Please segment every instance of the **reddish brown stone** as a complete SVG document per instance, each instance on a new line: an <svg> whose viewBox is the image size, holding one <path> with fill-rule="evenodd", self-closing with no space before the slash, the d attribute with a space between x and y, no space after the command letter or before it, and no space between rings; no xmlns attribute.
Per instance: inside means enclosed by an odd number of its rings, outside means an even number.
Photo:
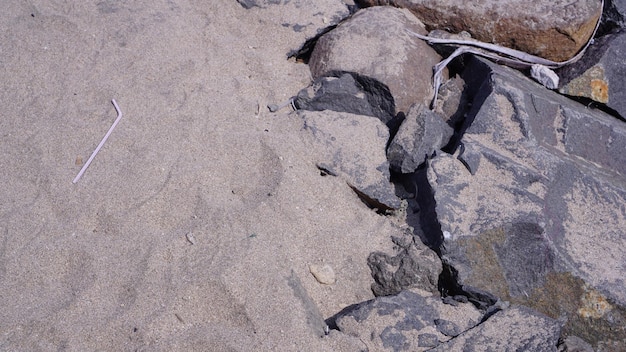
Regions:
<svg viewBox="0 0 626 352"><path fill-rule="evenodd" d="M426 25L427 29L442 29L454 33L466 31L478 40L513 48L554 61L564 61L574 56L588 41L602 12L601 2L597 0L566 1L542 0L528 2L494 0L475 1L455 0L361 0L356 2L362 6L389 5L408 9Z"/></svg>

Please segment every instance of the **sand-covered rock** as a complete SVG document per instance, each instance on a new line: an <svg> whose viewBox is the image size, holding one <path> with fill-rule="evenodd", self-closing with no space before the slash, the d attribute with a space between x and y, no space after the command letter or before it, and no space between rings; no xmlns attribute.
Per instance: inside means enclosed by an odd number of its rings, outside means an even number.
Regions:
<svg viewBox="0 0 626 352"><path fill-rule="evenodd" d="M389 7L375 7L361 10L333 30L325 34L317 41L309 62L312 74L314 78L326 75L333 71L347 71L374 78L389 87L394 99L397 112L408 112L409 107L415 102L425 102L432 97L433 91L430 82L433 67L440 59L439 55L425 43L410 36L405 29L426 34L422 23L408 11Z"/></svg>

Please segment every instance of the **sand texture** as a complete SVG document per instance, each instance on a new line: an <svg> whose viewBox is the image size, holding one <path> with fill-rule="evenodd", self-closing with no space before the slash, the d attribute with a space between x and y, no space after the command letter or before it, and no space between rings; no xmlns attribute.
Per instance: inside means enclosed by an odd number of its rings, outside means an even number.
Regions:
<svg viewBox="0 0 626 352"><path fill-rule="evenodd" d="M323 320L346 306L372 298L366 257L371 251L391 248L390 235L396 231L391 219L369 210L340 178L321 176L309 151L311 141L297 114L267 112L266 104L284 101L311 82L308 66L287 59L287 53L301 45L324 19L285 6L245 9L233 0L205 1L8 1L0 15L0 70L2 113L0 124L0 350L131 351L141 350L186 351L352 350L355 345L347 336L333 334L323 339ZM110 99L116 99L124 116L78 184L71 182L117 116ZM320 284L309 271L309 265L330 266L335 274L335 284ZM294 23L298 16L310 16L312 25L298 31L285 24Z"/></svg>

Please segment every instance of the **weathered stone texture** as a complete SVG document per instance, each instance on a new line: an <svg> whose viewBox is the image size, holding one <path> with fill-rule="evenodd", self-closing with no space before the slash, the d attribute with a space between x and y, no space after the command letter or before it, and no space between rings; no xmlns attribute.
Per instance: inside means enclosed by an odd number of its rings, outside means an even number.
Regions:
<svg viewBox="0 0 626 352"><path fill-rule="evenodd" d="M496 313L486 321L472 329L438 346L434 351L448 352L465 351L538 351L546 352L551 351L557 351L557 345L561 330L559 322L537 313L523 306L519 306L503 310Z"/></svg>
<svg viewBox="0 0 626 352"><path fill-rule="evenodd" d="M604 104L618 113L622 118L626 118L626 67L623 62L626 55L626 29L605 36L597 40L580 61L564 68L559 72L562 78L562 86L558 89L561 93L573 96L585 97Z"/></svg>
<svg viewBox="0 0 626 352"><path fill-rule="evenodd" d="M367 261L372 273L375 282L372 285L372 290L376 296L381 296L397 294L405 289L416 288L429 291L434 294L438 293L438 278L442 271L441 262L434 251L427 247L416 238L410 235L406 235L392 238L398 249L398 253L392 256L382 252L374 252L370 254Z"/></svg>
<svg viewBox="0 0 626 352"><path fill-rule="evenodd" d="M406 290L396 295L379 297L373 300L361 303L337 314L333 319L338 329L345 334L359 337L367 346L370 351L427 351L476 326L484 316L469 303L459 303L455 305L444 304L439 297L419 290Z"/></svg>
<svg viewBox="0 0 626 352"><path fill-rule="evenodd" d="M468 62L466 77L468 81L481 81L471 77L473 72L490 72L474 101L464 135L460 141L458 157L442 153L429 161L428 178L434 197L436 215L441 227L442 258L451 268L463 290L474 293L474 300L489 303L496 297L535 308L554 318L567 316L566 330L599 346L608 341L623 343L626 333L624 326L626 301L623 276L626 254L621 250L626 243L626 124L597 110L593 110L544 89L514 70L472 57Z"/></svg>
<svg viewBox="0 0 626 352"><path fill-rule="evenodd" d="M367 6L388 4L408 9L430 29L443 29L456 33L467 30L476 39L513 48L556 61L564 61L574 56L589 40L602 12L600 1L592 0L577 1L549 0L522 2L512 0L504 1L495 0L479 1L447 0L360 0L356 3Z"/></svg>
<svg viewBox="0 0 626 352"><path fill-rule="evenodd" d="M412 104L418 102L427 102L432 96L433 92L430 80L432 68L440 59L439 55L429 46L421 40L416 40L407 33L406 29L425 34L424 26L409 11L388 7L376 7L361 10L336 28L322 36L318 41L310 57L309 65L314 79L335 71L355 72L361 75L372 77L388 86L394 98L397 111L406 113Z"/></svg>

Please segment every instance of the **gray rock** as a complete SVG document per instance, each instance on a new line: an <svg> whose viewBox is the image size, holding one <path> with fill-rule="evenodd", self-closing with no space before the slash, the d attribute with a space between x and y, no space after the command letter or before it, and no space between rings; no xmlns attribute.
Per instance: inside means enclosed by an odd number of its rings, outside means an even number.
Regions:
<svg viewBox="0 0 626 352"><path fill-rule="evenodd" d="M433 293L438 293L437 288L438 278L442 270L441 263L435 252L434 252L419 241L415 241L411 234L406 234L401 237L394 237L393 240L399 251L394 257L381 252L374 252L370 254L367 261L375 281L372 285L372 290L376 296L381 296L397 294L403 290L410 288L417 288L429 291Z"/></svg>
<svg viewBox="0 0 626 352"><path fill-rule="evenodd" d="M460 0L360 0L356 3L363 5L391 5L407 8L430 29L443 29L455 33L466 31L479 40L513 48L555 61L563 61L572 57L585 45L592 34L594 28L602 13L600 2L595 0L585 0L568 3L546 0L528 2L491 0L477 2Z"/></svg>
<svg viewBox="0 0 626 352"><path fill-rule="evenodd" d="M626 30L609 34L597 40L590 48L583 58L574 64L561 69L559 73L562 81L559 92L567 95L585 97L604 104L618 113L622 118L626 119L626 67L622 61L626 55Z"/></svg>
<svg viewBox="0 0 626 352"><path fill-rule="evenodd" d="M441 326L446 325L462 332L466 331L474 327L482 318L482 314L474 307L468 303L454 307L443 303L440 298L418 290L406 290L396 295L380 297L360 304L338 313L333 319L338 329L345 334L359 337L367 346L370 351L425 351L437 346L442 342L449 341L452 337L441 332L436 322Z"/></svg>
<svg viewBox="0 0 626 352"><path fill-rule="evenodd" d="M404 173L412 173L430 156L437 150L446 145L453 133L452 127L448 126L442 117L437 113L420 104L411 106L405 119L390 144L387 150L387 156L392 170Z"/></svg>
<svg viewBox="0 0 626 352"><path fill-rule="evenodd" d="M604 342L626 348L626 293L623 276L626 253L621 250L626 243L626 124L606 114L586 107L545 89L514 70L472 57L464 72L465 79L477 93L456 156L441 153L429 162L427 176L430 189L420 189L421 196L431 194L437 224L428 228L435 244L440 244L445 270L476 304L490 305L498 298L531 307L553 318L567 317L565 331L583 338L596 346ZM482 81L473 74L488 78Z"/></svg>
<svg viewBox="0 0 626 352"><path fill-rule="evenodd" d="M432 67L440 61L440 56L427 44L408 35L406 29L425 34L424 26L408 11L390 7L375 7L359 11L349 19L321 37L316 44L309 61L310 68L314 79L335 71L353 72L376 79L388 86L394 98L397 111L406 113L413 103L428 102L432 97L433 92L431 84Z"/></svg>
<svg viewBox="0 0 626 352"><path fill-rule="evenodd" d="M448 352L463 351L536 351L540 352L551 351L557 351L557 345L561 330L559 322L525 307L519 306L497 312L483 323L438 346L432 351L444 351Z"/></svg>
<svg viewBox="0 0 626 352"><path fill-rule="evenodd" d="M395 112L394 100L387 86L371 78L348 72L332 72L330 76L325 76L317 78L312 85L300 91L294 99L294 104L297 109L316 111L329 110L376 117L380 119L383 123L387 124L394 118Z"/></svg>
<svg viewBox="0 0 626 352"><path fill-rule="evenodd" d="M306 129L311 132L312 140L312 150L318 157L317 164L319 168L332 175L342 177L348 184L368 205L381 210L397 209L400 205L400 200L396 197L394 189L390 181L389 165L385 155L385 148L389 135L388 128L378 119L374 117L327 110L318 112L313 111L297 110L298 114L304 121Z"/></svg>

